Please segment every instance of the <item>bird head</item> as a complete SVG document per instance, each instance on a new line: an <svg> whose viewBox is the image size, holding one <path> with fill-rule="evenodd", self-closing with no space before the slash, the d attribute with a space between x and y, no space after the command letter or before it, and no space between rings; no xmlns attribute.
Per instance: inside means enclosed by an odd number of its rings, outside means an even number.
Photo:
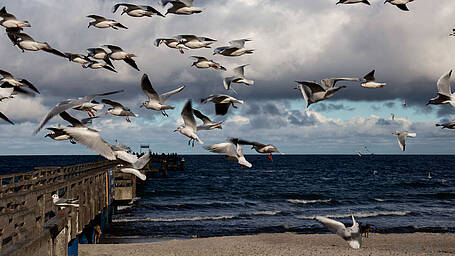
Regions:
<svg viewBox="0 0 455 256"><path fill-rule="evenodd" d="M125 6L121 14L122 15L125 13L127 13L128 8L126 7Z"/></svg>
<svg viewBox="0 0 455 256"><path fill-rule="evenodd" d="M184 127L182 126L180 126L176 128L173 132L181 131Z"/></svg>
<svg viewBox="0 0 455 256"><path fill-rule="evenodd" d="M145 106L149 104L149 101L146 101L141 104L140 108L145 107L147 107Z"/></svg>

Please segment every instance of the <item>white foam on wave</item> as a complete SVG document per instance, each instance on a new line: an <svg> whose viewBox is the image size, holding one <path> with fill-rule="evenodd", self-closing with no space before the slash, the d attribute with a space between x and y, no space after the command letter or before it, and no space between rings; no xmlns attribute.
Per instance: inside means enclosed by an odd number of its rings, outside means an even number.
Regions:
<svg viewBox="0 0 455 256"><path fill-rule="evenodd" d="M269 215L271 216L276 215L282 212L283 211L258 211L256 212L246 213L246 215Z"/></svg>
<svg viewBox="0 0 455 256"><path fill-rule="evenodd" d="M372 198L376 201L380 202L384 202L387 200L378 198Z"/></svg>
<svg viewBox="0 0 455 256"><path fill-rule="evenodd" d="M352 214L354 215L354 217L360 218L364 218L380 216L403 216L407 215L411 213L411 211L382 211L378 212L364 212ZM297 218L302 219L314 219L318 216L323 216L329 218L346 218L351 217L351 214L334 214L332 215L321 215L303 216L297 216Z"/></svg>
<svg viewBox="0 0 455 256"><path fill-rule="evenodd" d="M287 202L295 204L312 204L323 203L327 203L332 201L332 199L320 200L306 200L292 199L288 199Z"/></svg>
<svg viewBox="0 0 455 256"><path fill-rule="evenodd" d="M132 208L132 205L127 206L123 206L119 205L118 207L117 205L117 210L119 210L119 211L127 209Z"/></svg>
<svg viewBox="0 0 455 256"><path fill-rule="evenodd" d="M235 216L209 216L205 217L199 216L198 217L180 218L141 218L121 219L115 219L111 221L117 223L128 222L177 222L192 221L196 221L217 220L222 220L235 218Z"/></svg>

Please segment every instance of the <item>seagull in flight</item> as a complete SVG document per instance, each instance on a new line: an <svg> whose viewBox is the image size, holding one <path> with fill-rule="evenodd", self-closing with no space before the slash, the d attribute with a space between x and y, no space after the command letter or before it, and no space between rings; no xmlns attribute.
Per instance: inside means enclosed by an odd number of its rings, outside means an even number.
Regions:
<svg viewBox="0 0 455 256"><path fill-rule="evenodd" d="M401 10L404 11L409 11L409 10L406 4L410 3L411 2L415 0L386 0L384 3L384 4L389 3L396 6L397 7Z"/></svg>
<svg viewBox="0 0 455 256"><path fill-rule="evenodd" d="M361 84L362 87L367 88L383 88L386 84L387 83L382 83L376 82L376 79L374 75L375 74L375 70L374 70L364 76L365 82Z"/></svg>
<svg viewBox="0 0 455 256"><path fill-rule="evenodd" d="M192 147L194 147L194 141L198 141L200 144L204 144L204 142L200 140L196 133L197 132L197 128L196 123L193 112L192 104L191 100L188 100L183 109L181 113L182 119L184 120L184 124L183 126L179 126L174 132L178 131L182 134L190 138L190 139L188 143L189 146L192 141Z"/></svg>
<svg viewBox="0 0 455 256"><path fill-rule="evenodd" d="M235 68L233 71L234 72L234 76L232 76L224 78L223 83L224 86L226 90L230 90L231 88L231 83L240 83L250 86L254 84L254 81L245 78L245 74L244 70L246 66L248 66L248 63L247 65L243 65Z"/></svg>
<svg viewBox="0 0 455 256"><path fill-rule="evenodd" d="M323 88L323 86L311 81L295 81L300 84L295 88L293 89L300 90L308 108L311 104L331 98L337 91L343 88L346 88L346 86L336 87L331 88L327 89Z"/></svg>
<svg viewBox="0 0 455 256"><path fill-rule="evenodd" d="M3 78L0 81L4 83L7 83L13 86L18 87L25 87L39 94L41 94L40 93L36 87L28 81L25 79L16 79L11 73L1 70L0 69L0 74Z"/></svg>
<svg viewBox="0 0 455 256"><path fill-rule="evenodd" d="M127 27L116 21L111 19L107 19L104 17L97 15L88 15L87 18L91 18L92 19L89 23L88 27L89 29L92 25L93 26L97 28L112 28L116 30L118 30L118 28L128 29Z"/></svg>
<svg viewBox="0 0 455 256"><path fill-rule="evenodd" d="M201 8L193 6L193 0L161 0L161 3L164 8L169 2L172 6L172 7L168 9L165 15L171 13L179 15L188 15L200 13L203 11Z"/></svg>
<svg viewBox="0 0 455 256"><path fill-rule="evenodd" d="M230 46L225 46L216 48L214 51L213 55L217 54L229 57L234 57L241 56L245 54L251 54L255 51L252 49L246 49L245 47L245 43L251 41L251 39L241 39L239 40L235 40L228 42Z"/></svg>
<svg viewBox="0 0 455 256"><path fill-rule="evenodd" d="M350 4L363 3L367 5L370 5L370 2L367 0L341 0L335 4L338 4L336 5L341 4Z"/></svg>
<svg viewBox="0 0 455 256"><path fill-rule="evenodd" d="M30 51L37 51L41 50L64 58L67 58L67 56L61 52L53 48L46 42L40 42L36 41L30 36L24 33L12 32L7 32L8 36L12 40L14 45L18 47L22 52L25 52L25 50Z"/></svg>
<svg viewBox="0 0 455 256"><path fill-rule="evenodd" d="M236 139L232 139L228 142L210 145L205 147L203 147L207 150L214 153L223 154L227 156L224 156L225 159L239 163L241 166L245 166L251 169L252 165L252 164L246 160L245 156L243 155L243 151L241 146Z"/></svg>
<svg viewBox="0 0 455 256"><path fill-rule="evenodd" d="M195 63L194 61L191 66L195 66L196 68L203 69L212 68L216 70L221 70L226 71L226 68L222 66L221 65L221 64L216 62L212 60L208 60L207 58L198 56L193 56L189 57L195 59Z"/></svg>
<svg viewBox="0 0 455 256"><path fill-rule="evenodd" d="M316 218L314 218L326 227L326 228L335 233L348 242L348 243L351 248L358 249L360 248L362 243L362 239L360 233L359 225L356 221L353 215L351 215L353 224L351 227L346 228L344 224L340 222L326 217L320 216L316 216Z"/></svg>
<svg viewBox="0 0 455 256"><path fill-rule="evenodd" d="M102 102L111 106L113 107L111 108L109 108L105 115L110 114L117 116L125 116L127 122L131 123L130 116L137 117L138 117L138 115L133 113L130 109L117 102L110 100L106 99L102 99L101 102Z"/></svg>
<svg viewBox="0 0 455 256"><path fill-rule="evenodd" d="M184 53L183 49L188 50L190 49L183 44L181 44L177 38L159 38L155 40L155 46L158 47L162 44L164 44L170 48L177 49L178 49L181 54L185 54Z"/></svg>
<svg viewBox="0 0 455 256"><path fill-rule="evenodd" d="M113 60L122 60L138 71L140 71L136 63L132 58L137 56L134 54L125 52L123 49L117 46L111 45L104 45L112 52L107 55Z"/></svg>
<svg viewBox="0 0 455 256"><path fill-rule="evenodd" d="M406 137L410 137L412 138L416 137L416 133L412 133L405 131L396 131L391 134L393 134L398 136L397 138L398 144L401 150L404 152L406 148Z"/></svg>
<svg viewBox="0 0 455 256"><path fill-rule="evenodd" d="M455 107L455 102L454 95L453 93L452 95L450 82L452 71L451 69L449 72L445 74L438 80L437 85L438 92L438 96L428 101L427 105L432 104L436 105L443 104L449 104Z"/></svg>
<svg viewBox="0 0 455 256"><path fill-rule="evenodd" d="M267 154L269 159L273 162L272 153L277 152L275 153L283 154L274 146L270 144L264 144L257 142L252 142L244 140L239 139L235 138L237 139L233 139L240 145L251 145L253 150L254 148L256 151L257 152L263 154Z"/></svg>
<svg viewBox="0 0 455 256"><path fill-rule="evenodd" d="M197 126L197 131L203 130L207 130L222 129L222 122L214 122L208 117L203 114L199 111L195 109L193 109L193 112L195 116L199 119L203 121L203 124L199 126Z"/></svg>
<svg viewBox="0 0 455 256"><path fill-rule="evenodd" d="M6 28L7 29L14 29L16 28L20 30L23 30L24 27L31 27L30 23L27 21L21 21L16 18L13 14L9 13L6 11L6 7L3 7L0 11L0 17L3 19L0 21L0 25Z"/></svg>
<svg viewBox="0 0 455 256"><path fill-rule="evenodd" d="M142 103L141 107L146 107L144 108L160 111L164 117L169 115L166 112L167 109L175 109L175 107L174 106L166 105L165 104L168 98L175 94L179 93L181 91L186 87L182 86L172 91L159 95L154 89L149 79L147 74L143 74L141 81L141 87L142 89L149 99L149 100Z"/></svg>
<svg viewBox="0 0 455 256"><path fill-rule="evenodd" d="M163 17L166 17L154 8L150 6L144 5L139 5L122 3L119 4L115 4L112 10L113 14L117 11L119 7L123 6L124 7L122 12L121 15L126 14L132 17L152 17L156 15Z"/></svg>
<svg viewBox="0 0 455 256"><path fill-rule="evenodd" d="M217 94L215 95L211 95L205 99L201 99L201 103L205 103L212 102L216 105L215 106L216 115L226 115L228 111L231 104L233 108L237 109L238 107L233 104L239 103L237 104L244 104L244 100L239 100L235 98L228 95L221 94Z"/></svg>

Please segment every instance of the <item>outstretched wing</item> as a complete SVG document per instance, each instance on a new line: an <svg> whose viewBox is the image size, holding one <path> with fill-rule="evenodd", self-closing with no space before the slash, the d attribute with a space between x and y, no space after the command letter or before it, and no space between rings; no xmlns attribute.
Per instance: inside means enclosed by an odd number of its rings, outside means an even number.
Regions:
<svg viewBox="0 0 455 256"><path fill-rule="evenodd" d="M250 64L245 64L247 65L244 65L237 67L233 69L234 74L238 77L244 78L244 68Z"/></svg>
<svg viewBox="0 0 455 256"><path fill-rule="evenodd" d="M215 144L204 147L207 150L213 153L224 154L228 155L229 156L236 156L236 151L233 144L228 142L223 143Z"/></svg>
<svg viewBox="0 0 455 256"><path fill-rule="evenodd" d="M5 78L14 78L11 73L1 70L0 71L0 75L4 77Z"/></svg>
<svg viewBox="0 0 455 256"><path fill-rule="evenodd" d="M121 104L117 102L109 100L110 99L103 99L100 101L106 104L110 105L115 108L120 108L124 109L124 106Z"/></svg>
<svg viewBox="0 0 455 256"><path fill-rule="evenodd" d="M327 78L329 79L325 79L321 80L322 84L327 88L333 88L337 82L342 81L361 81L361 79L357 78Z"/></svg>
<svg viewBox="0 0 455 256"><path fill-rule="evenodd" d="M371 72L364 76L364 78L366 81L367 82L375 82L376 80L374 74L375 76L375 70L372 70Z"/></svg>
<svg viewBox="0 0 455 256"><path fill-rule="evenodd" d="M141 80L141 87L144 92L149 98L150 100L159 101L160 101L160 98L158 94L154 89L149 79L147 74L144 74Z"/></svg>
<svg viewBox="0 0 455 256"><path fill-rule="evenodd" d="M304 86L305 86L310 89L312 93L321 92L325 92L326 90L320 85L314 82L308 81L295 81L298 83Z"/></svg>
<svg viewBox="0 0 455 256"><path fill-rule="evenodd" d="M165 93L160 96L160 103L163 104L166 102L169 97L180 92L181 91L186 87L184 86L182 86L172 91Z"/></svg>
<svg viewBox="0 0 455 256"><path fill-rule="evenodd" d="M341 234L345 232L343 231L347 229L346 228L344 224L338 221L333 220L326 217L321 216L317 216L316 219L318 221L331 231L336 233L340 235ZM343 238L345 238L344 236Z"/></svg>
<svg viewBox="0 0 455 256"><path fill-rule="evenodd" d="M77 119L68 114L66 111L63 111L63 112L59 114L64 120L68 122L74 127L84 127L83 123Z"/></svg>
<svg viewBox="0 0 455 256"><path fill-rule="evenodd" d="M101 16L95 15L89 15L86 17L94 19L97 21L106 21L107 19Z"/></svg>
<svg viewBox="0 0 455 256"><path fill-rule="evenodd" d="M451 97L451 91L450 80L452 72L452 70L449 71L449 72L440 77L437 83L438 93L443 95L446 96Z"/></svg>
<svg viewBox="0 0 455 256"><path fill-rule="evenodd" d="M196 117L203 121L204 124L209 123L213 122L209 119L210 118L204 115L199 111L195 109L193 109L193 112Z"/></svg>
<svg viewBox="0 0 455 256"><path fill-rule="evenodd" d="M111 45L103 45L113 52L119 52L123 51L123 49L117 46Z"/></svg>
<svg viewBox="0 0 455 256"><path fill-rule="evenodd" d="M240 48L244 48L246 42L251 41L251 39L242 39L238 40L233 40L229 42L230 46L233 47Z"/></svg>
<svg viewBox="0 0 455 256"><path fill-rule="evenodd" d="M109 160L116 160L115 154L108 143L102 139L102 137L96 132L92 130L87 128L75 127L65 127L61 129L73 138L73 140L80 144L84 145L90 149L98 153Z"/></svg>
<svg viewBox="0 0 455 256"><path fill-rule="evenodd" d="M192 104L191 100L188 100L183 109L181 113L181 115L184 121L185 127L187 127L193 129L193 131L196 131L197 129L196 122L193 113Z"/></svg>
<svg viewBox="0 0 455 256"><path fill-rule="evenodd" d="M2 119L7 122L13 125L15 124L10 120L9 120L7 116L0 112L0 119Z"/></svg>

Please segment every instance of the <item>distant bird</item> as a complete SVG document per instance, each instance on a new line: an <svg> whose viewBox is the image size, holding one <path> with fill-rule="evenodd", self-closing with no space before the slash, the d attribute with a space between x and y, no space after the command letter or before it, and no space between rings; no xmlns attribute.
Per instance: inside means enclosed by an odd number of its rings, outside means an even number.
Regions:
<svg viewBox="0 0 455 256"><path fill-rule="evenodd" d="M245 156L243 155L243 151L241 145L237 144L235 140L231 140L230 142L215 144L204 147L207 150L211 152L221 154L225 154L224 158L228 160L233 161L238 163L242 166L247 166L245 167L252 168L252 164L246 160Z"/></svg>
<svg viewBox="0 0 455 256"><path fill-rule="evenodd" d="M431 172L429 172L428 175L428 179L432 179Z"/></svg>
<svg viewBox="0 0 455 256"><path fill-rule="evenodd" d="M365 82L361 84L362 87L367 88L383 88L386 84L387 83L382 83L376 82L376 79L374 75L375 74L375 70L374 70L364 76Z"/></svg>
<svg viewBox="0 0 455 256"><path fill-rule="evenodd" d="M404 99L402 105L403 107L407 107L407 103L406 99Z"/></svg>
<svg viewBox="0 0 455 256"><path fill-rule="evenodd" d="M25 27L31 27L30 23L27 21L21 21L17 19L14 15L9 13L6 11L6 7L3 7L0 11L0 17L3 19L0 21L0 25L8 29L9 28L17 28L20 30L21 30Z"/></svg>
<svg viewBox="0 0 455 256"><path fill-rule="evenodd" d="M109 65L106 63L102 63L92 60L89 64L85 65L85 68L96 69L94 70L103 68L113 72L116 73L117 73L117 71Z"/></svg>
<svg viewBox="0 0 455 256"><path fill-rule="evenodd" d="M39 94L40 93L36 87L28 81L26 79L22 79L20 80L15 78L11 73L1 70L0 69L0 74L3 78L0 81L6 83L7 83L15 87L25 87Z"/></svg>
<svg viewBox="0 0 455 256"><path fill-rule="evenodd" d="M93 20L89 22L88 28L91 28L89 27L93 26L97 28L112 28L116 30L118 30L118 28L128 29L127 27L116 21L111 19L107 19L101 16L95 15L89 15L86 17L93 19Z"/></svg>
<svg viewBox="0 0 455 256"><path fill-rule="evenodd" d="M53 194L52 197L54 205L62 208L69 207L79 207L78 200L76 199L70 199L60 198L57 194Z"/></svg>
<svg viewBox="0 0 455 256"><path fill-rule="evenodd" d="M450 80L452 72L452 70L449 71L449 72L440 77L437 83L438 92L438 96L428 101L427 105L432 104L436 105L443 104L449 104L455 107L455 100L451 90Z"/></svg>
<svg viewBox="0 0 455 256"><path fill-rule="evenodd" d="M184 126L179 126L174 132L178 131L182 134L190 138L189 142L188 140L188 145L190 145L192 141L192 147L194 147L194 141L198 141L200 144L204 144L204 142L200 140L196 133L197 132L197 128L196 123L193 112L192 104L191 100L188 100L183 109L181 113L181 116L184 122Z"/></svg>
<svg viewBox="0 0 455 256"><path fill-rule="evenodd" d="M410 133L406 131L396 131L391 134L393 134L398 136L397 139L399 145L402 151L405 151L406 147L406 137L412 137L412 138L416 137L416 133Z"/></svg>
<svg viewBox="0 0 455 256"><path fill-rule="evenodd" d="M448 35L451 36L455 36L455 29L452 29L452 33Z"/></svg>
<svg viewBox="0 0 455 256"><path fill-rule="evenodd" d="M244 70L246 66L248 66L248 63L247 65L243 65L235 68L233 71L234 72L234 76L232 76L224 78L223 83L224 86L226 90L230 90L231 88L231 83L242 83L249 86L254 84L254 81L245 78Z"/></svg>
<svg viewBox="0 0 455 256"><path fill-rule="evenodd" d="M361 248L362 240L359 228L359 224L355 220L353 215L351 215L352 220L353 224L351 227L346 228L344 224L338 221L333 220L329 218L321 216L316 216L316 220L318 221L331 231L334 232L342 238L347 241L351 248L357 249Z"/></svg>
<svg viewBox="0 0 455 256"><path fill-rule="evenodd" d="M197 131L203 130L207 130L222 129L222 122L214 122L208 117L203 114L199 111L195 109L193 109L193 112L195 116L199 119L203 121L203 124L199 126L197 126Z"/></svg>
<svg viewBox="0 0 455 256"><path fill-rule="evenodd" d="M282 154L274 145L268 144L264 144L257 142L252 142L244 140L238 139L232 139L235 140L238 144L243 145L251 145L253 150L254 148L256 151L257 152L263 154L267 154L269 159L273 162L272 153L277 153Z"/></svg>
<svg viewBox="0 0 455 256"><path fill-rule="evenodd" d="M391 113L391 118L393 122L395 119L395 114L393 113Z"/></svg>
<svg viewBox="0 0 455 256"><path fill-rule="evenodd" d="M448 129L455 129L455 120L452 120L452 121L445 123L440 124L436 124L436 127L441 127L441 129L447 128Z"/></svg>
<svg viewBox="0 0 455 256"><path fill-rule="evenodd" d="M340 1L336 3L337 5L340 4L348 4L363 3L369 5L370 5L369 1L367 0L338 0Z"/></svg>
<svg viewBox="0 0 455 256"><path fill-rule="evenodd" d="M221 70L226 71L226 68L222 66L221 65L221 64L216 62L212 60L208 60L207 58L198 56L192 56L190 57L196 60L196 61L192 63L192 66L194 66L200 69L203 69L212 68L216 70Z"/></svg>
<svg viewBox="0 0 455 256"><path fill-rule="evenodd" d="M245 47L245 43L251 41L251 39L242 39L238 40L234 40L229 42L229 46L219 47L215 49L213 55L219 54L225 56L232 57L241 56L245 54L251 54L255 51L252 49L246 49Z"/></svg>
<svg viewBox="0 0 455 256"><path fill-rule="evenodd" d="M104 60L106 64L107 64L113 68L115 68L110 60L109 55L104 48L88 48L87 50L89 58L90 57L100 60Z"/></svg>
<svg viewBox="0 0 455 256"><path fill-rule="evenodd" d="M154 8L150 6L142 5L129 4L123 3L119 3L121 4L115 4L112 10L113 14L117 11L119 7L123 6L124 7L122 12L121 15L125 14L125 13L132 17L151 17L157 15L162 17L166 17Z"/></svg>
<svg viewBox="0 0 455 256"><path fill-rule="evenodd" d="M166 15L170 13L176 14L179 15L188 15L200 13L202 12L202 9L198 7L194 7L193 4L193 0L161 0L161 3L163 7L170 3L172 4L172 7L167 10Z"/></svg>
<svg viewBox="0 0 455 256"><path fill-rule="evenodd" d="M41 50L64 58L67 58L67 56L59 51L53 48L46 42L39 42L35 41L32 37L24 33L19 33L11 32L13 33L8 33L8 35L15 45L23 52L25 52L25 50L30 51L37 51Z"/></svg>
<svg viewBox="0 0 455 256"><path fill-rule="evenodd" d="M389 3L396 6L400 9L404 11L409 11L409 10L406 4L410 3L411 2L415 0L386 0L384 3L384 4Z"/></svg>
<svg viewBox="0 0 455 256"><path fill-rule="evenodd" d="M137 70L140 71L136 63L132 58L137 56L134 54L125 52L123 49L117 46L111 45L104 45L112 52L107 55L113 60L122 60L124 61L132 67Z"/></svg>
<svg viewBox="0 0 455 256"><path fill-rule="evenodd" d="M117 90L119 91L115 91L104 93L89 95L81 98L75 99L70 99L63 101L59 103L47 113L41 121L37 128L34 130L33 134L36 135L42 128L47 122L55 116L58 115L64 111L81 105L87 102L91 102L95 97L104 96L110 95L118 93L123 92L123 90Z"/></svg>
<svg viewBox="0 0 455 256"><path fill-rule="evenodd" d="M112 106L112 108L109 108L105 115L110 114L117 116L124 116L126 117L126 121L131 123L131 121L129 118L130 116L137 117L138 117L138 115L133 113L130 109L125 107L121 104L117 102L106 99L102 99L101 102Z"/></svg>
<svg viewBox="0 0 455 256"><path fill-rule="evenodd" d="M179 44L182 44L187 47L191 49L207 48L211 48L211 44L215 43L217 40L206 37L201 37L194 35L179 35L178 34L177 39L179 42Z"/></svg>
<svg viewBox="0 0 455 256"><path fill-rule="evenodd" d="M214 95L211 95L205 99L201 99L201 103L214 102L215 106L216 115L226 115L228 111L231 104L233 108L237 109L238 107L233 104L237 103L240 104L244 104L244 101L236 99L236 98L226 95L222 94L218 94Z"/></svg>
<svg viewBox="0 0 455 256"><path fill-rule="evenodd" d="M100 104L100 103L94 100L93 100L89 102L86 102L78 106L74 107L73 108L73 109L81 111L86 111L89 116L90 117L95 116L94 110L96 112L101 110L104 108L104 104Z"/></svg>
<svg viewBox="0 0 455 256"><path fill-rule="evenodd" d="M293 89L300 90L308 108L311 104L331 98L337 91L343 88L347 88L345 87L347 86L335 87L328 89L323 88L322 86L314 82L310 81L295 81L300 84L299 85Z"/></svg>
<svg viewBox="0 0 455 256"><path fill-rule="evenodd" d="M139 158L135 155L129 154L127 152L114 147L113 149L116 156L120 163L117 167L119 171L126 173L132 174L142 180L146 180L146 175L139 171L141 170L149 163L151 158L151 154L149 150L146 154L145 154Z"/></svg>
<svg viewBox="0 0 455 256"><path fill-rule="evenodd" d="M13 125L15 124L10 120L9 119L7 116L0 112L0 119L1 119Z"/></svg>
<svg viewBox="0 0 455 256"><path fill-rule="evenodd" d="M359 78L329 78L321 80L322 85L323 85L327 88L325 89L334 88L337 82L344 81L356 81L358 82L362 80Z"/></svg>
<svg viewBox="0 0 455 256"><path fill-rule="evenodd" d="M185 54L183 50L188 50L190 49L183 44L180 44L178 39L176 38L159 38L155 40L155 46L158 47L162 44L164 44L170 48L178 49L181 54Z"/></svg>
<svg viewBox="0 0 455 256"><path fill-rule="evenodd" d="M87 68L88 67L84 66L92 62L92 60L87 56L80 54L65 53L66 56L70 62L73 62L81 64L83 68Z"/></svg>
<svg viewBox="0 0 455 256"><path fill-rule="evenodd" d="M142 103L141 107L146 107L144 108L160 111L164 117L169 115L166 112L167 109L175 109L175 106L165 105L165 103L169 97L182 91L185 87L186 86L182 86L172 91L165 93L160 96L154 89L147 75L145 73L142 77L141 82L141 87L143 91L147 96L149 100Z"/></svg>

